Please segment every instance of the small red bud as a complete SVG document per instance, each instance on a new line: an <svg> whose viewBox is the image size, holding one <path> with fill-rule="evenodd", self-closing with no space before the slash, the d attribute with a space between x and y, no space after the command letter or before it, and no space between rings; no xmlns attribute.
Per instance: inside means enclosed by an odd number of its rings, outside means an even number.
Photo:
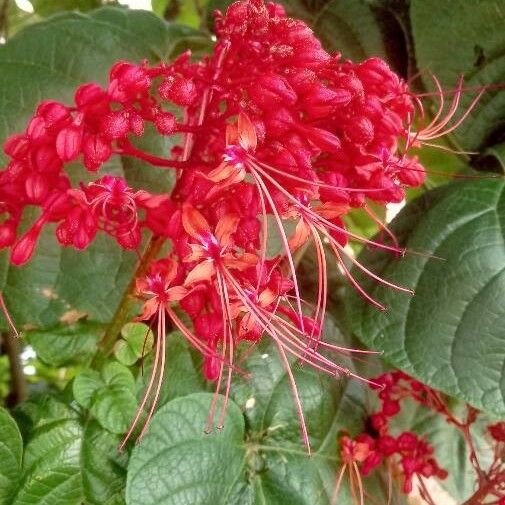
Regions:
<svg viewBox="0 0 505 505"><path fill-rule="evenodd" d="M14 134L9 137L5 142L4 146L4 150L5 154L13 158L18 159L23 159L29 152L30 147L28 138L22 134Z"/></svg>
<svg viewBox="0 0 505 505"><path fill-rule="evenodd" d="M130 123L126 114L122 112L117 111L113 111L108 114L101 122L101 130L106 138L113 140L123 138L129 133L130 129Z"/></svg>
<svg viewBox="0 0 505 505"><path fill-rule="evenodd" d="M177 76L170 76L159 86L158 90L160 97L167 101L171 101L177 105L186 106L193 104L197 96L196 86L192 80Z"/></svg>
<svg viewBox="0 0 505 505"><path fill-rule="evenodd" d="M169 135L174 133L177 129L177 125L175 116L169 112L161 112L156 115L155 120L155 124L158 131L163 135Z"/></svg>
<svg viewBox="0 0 505 505"><path fill-rule="evenodd" d="M11 251L11 255L10 260L12 264L19 266L24 264L29 261L34 252L36 244L42 229L42 224L36 224L23 236L16 242Z"/></svg>
<svg viewBox="0 0 505 505"><path fill-rule="evenodd" d="M68 127L61 130L56 139L56 150L58 155L63 162L67 162L75 160L79 156L81 149L83 132L81 128L74 125Z"/></svg>
<svg viewBox="0 0 505 505"><path fill-rule="evenodd" d="M28 198L34 203L39 203L44 200L48 193L49 187L47 181L41 174L37 173L33 173L28 176L25 182L25 190Z"/></svg>
<svg viewBox="0 0 505 505"><path fill-rule="evenodd" d="M10 220L6 220L5 222L0 225L0 248L10 247L14 242L16 237L16 225L14 221Z"/></svg>

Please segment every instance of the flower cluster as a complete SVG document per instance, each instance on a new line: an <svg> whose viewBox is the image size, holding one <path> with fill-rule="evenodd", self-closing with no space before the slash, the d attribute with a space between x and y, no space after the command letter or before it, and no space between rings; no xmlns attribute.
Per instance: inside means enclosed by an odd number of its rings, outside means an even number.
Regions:
<svg viewBox="0 0 505 505"><path fill-rule="evenodd" d="M349 262L385 285L410 293L409 289L393 285L373 274L347 253L346 244L351 239L403 254L394 240L389 244L366 240L346 229L344 218L352 208L363 208L377 221L366 202L385 204L403 200L406 187L421 185L426 173L416 158L409 155L410 148L443 132L447 120L416 133L412 126L419 102L406 85L379 57L356 63L326 52L307 25L286 16L281 6L259 0L240 0L216 16L217 41L210 55L195 62L188 51L172 61L155 65L118 62L110 72L108 86L86 83L77 89L72 106L50 100L40 104L24 132L9 137L3 148L10 161L0 175L0 198L3 220L0 226L0 247L11 249L11 263L21 266L31 258L43 227L54 223L59 244L84 250L100 230L109 235L124 249L138 249L144 231L171 244L169 255L152 263L135 288L145 307L140 318L159 325L154 372L135 423L151 394L153 411L163 373L165 320L166 316L204 356L204 375L228 396L237 346L243 341L258 342L265 333L275 342L290 377L306 445L308 438L294 379L289 369L289 356L331 375L353 374L323 353L343 350L324 341L322 330L327 298L327 250L360 294L380 308L385 308L362 289L349 270ZM154 194L143 188L132 189L125 179L107 174L107 161L113 156L132 156L149 165L177 171L176 185ZM318 295L313 308L302 299L292 253L311 243L318 256ZM149 129L181 140L165 158L141 150L135 139ZM101 171L106 173L89 182L71 183L72 164L81 163L92 178ZM19 226L27 207L37 207L41 212L28 228ZM423 472L431 463L427 449L417 440L407 454L423 452ZM271 252L271 235L277 235L280 248ZM292 235L285 229L288 222L295 223Z"/></svg>
<svg viewBox="0 0 505 505"><path fill-rule="evenodd" d="M408 494L413 490L413 480L415 476L427 478L432 477L443 479L447 478L447 472L439 466L434 456L434 449L425 439L410 431L403 432L397 436L391 435L389 421L401 412L401 401L407 398L413 399L424 405L429 402L431 407L430 396L438 397L438 393L400 371L386 373L375 379L371 387L379 390L378 395L382 407L368 418L369 432L360 434L353 439L346 435L340 439L341 460L346 466L358 464L360 473L365 476L384 462L395 465L403 478L403 493Z"/></svg>

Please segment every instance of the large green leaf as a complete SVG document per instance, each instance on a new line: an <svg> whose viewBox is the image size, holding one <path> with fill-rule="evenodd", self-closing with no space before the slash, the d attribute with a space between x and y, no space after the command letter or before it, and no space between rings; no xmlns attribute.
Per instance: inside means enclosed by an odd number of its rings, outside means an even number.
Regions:
<svg viewBox="0 0 505 505"><path fill-rule="evenodd" d="M82 429L77 417L60 404L60 416L43 417L38 420L35 427L30 433L25 449L23 461L23 472L19 490L12 504L17 505L77 505L81 503L82 490L79 465L79 452L82 435Z"/></svg>
<svg viewBox="0 0 505 505"><path fill-rule="evenodd" d="M157 61L168 59L184 40L193 43L206 41L195 31L181 26L168 24L151 13L108 7L97 10L90 14L64 13L25 29L0 48L0 141L12 133L24 128L37 103L44 99L56 99L70 103L77 85L86 82L106 83L109 68L118 60L140 61L146 59ZM110 320L132 273L135 257L132 253L125 253L110 239L102 236L86 251L81 253L58 246L51 230L42 236L35 258L24 268L9 268L6 254L2 254L0 286L5 295L6 302L17 324L47 327L56 324L60 318L67 320L75 313L88 315L90 319L102 322ZM132 186L156 190L171 188L172 177L170 171L145 167L142 163L129 159L116 159L105 168L109 172L126 177ZM161 155L167 155L171 142L158 136L146 135L143 147ZM89 180L90 176L79 164L74 164L71 171L75 181Z"/></svg>
<svg viewBox="0 0 505 505"><path fill-rule="evenodd" d="M234 403L230 404L224 430L207 435L203 431L212 395L201 393L173 400L160 409L153 420L149 431L141 445L134 449L128 470L126 497L128 504L159 505L182 503L191 503L195 505L227 503L237 503L237 497L244 486L243 471L245 463L245 449L241 445L244 435L244 422L240 411Z"/></svg>
<svg viewBox="0 0 505 505"><path fill-rule="evenodd" d="M337 441L339 432L346 431L355 434L363 429L365 387L361 383L323 378L311 370L292 365L304 410L312 445L313 455L310 459L301 440L300 429L287 375L273 345L263 343L255 350L245 363L240 364L248 375L236 379L223 431L215 430L207 436L204 431L212 398L210 393L199 393L172 400L160 409L154 418L145 439L133 452L128 471L126 498L128 505L178 505L183 503L220 505L245 504L294 505L329 505L333 491L338 464L338 452ZM337 503L344 505L352 503L346 484ZM377 486L377 479L372 478L366 482L377 497L383 496ZM217 418L220 411L221 397L217 409Z"/></svg>
<svg viewBox="0 0 505 505"><path fill-rule="evenodd" d="M104 327L102 325L88 321L77 321L76 323L68 325L59 324L44 331L35 330L29 331L25 334L26 339L31 345L40 359L46 363L53 366L62 366L70 363L85 362L91 358L96 351L96 344Z"/></svg>
<svg viewBox="0 0 505 505"><path fill-rule="evenodd" d="M16 488L20 475L22 459L22 452L23 448L21 435L16 423L5 409L0 408L0 503L6 503Z"/></svg>
<svg viewBox="0 0 505 505"><path fill-rule="evenodd" d="M102 429L96 421L91 420L83 425L81 416L54 396L43 395L34 397L18 407L16 413L24 429L25 449L22 468L20 468L22 447L19 433L14 423L11 430L8 447L17 451L18 466L12 457L3 458L4 454L0 452L0 475L3 475L4 464L10 463L11 473L16 469L18 480L13 475L8 495L0 495L4 498L1 504L28 505L79 505L83 503L94 505L119 505L124 503L123 495L126 478L127 454L118 452L120 437ZM5 432L0 430L0 437Z"/></svg>
<svg viewBox="0 0 505 505"><path fill-rule="evenodd" d="M505 80L505 41L503 33L503 24L505 20L505 4L498 0L454 0L447 2L436 0L411 0L411 21L418 67L423 76L423 81L429 90L435 90L434 83L430 75L430 71L439 79L446 90L454 89L460 76L465 76L465 86L472 87L498 83L502 84ZM490 138L501 131L505 123L505 93L498 91L487 91L472 114L455 133L456 139L467 150L477 150L483 147ZM466 93L459 108L462 112L468 106L474 93Z"/></svg>
<svg viewBox="0 0 505 505"><path fill-rule="evenodd" d="M416 289L415 297L410 297L383 287L370 279L360 279L367 292L389 307L388 312L379 312L354 293L350 293L349 308L353 329L362 340L373 348L384 351L384 357L393 364L430 385L502 417L505 413L505 334L504 330L505 312L502 297L505 287L505 214L504 181L483 180L456 184L429 192L409 205L392 224L400 242L410 249L424 254L407 256L402 260L376 249L365 251L359 260L387 280Z"/></svg>

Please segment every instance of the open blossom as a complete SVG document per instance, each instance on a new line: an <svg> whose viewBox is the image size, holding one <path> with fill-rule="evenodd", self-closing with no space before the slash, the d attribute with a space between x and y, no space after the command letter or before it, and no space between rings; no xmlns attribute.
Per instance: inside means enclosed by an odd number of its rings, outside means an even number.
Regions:
<svg viewBox="0 0 505 505"><path fill-rule="evenodd" d="M11 262L19 266L30 260L44 226L56 223L56 238L61 245L85 250L100 231L109 235L124 249L138 249L145 231L170 243L168 255L151 264L147 275L137 282L136 294L144 303L141 318L158 326L153 374L127 439L153 394L148 420L152 415L163 375L165 346L165 319L169 319L204 356L204 375L228 398L235 358L241 342L272 338L286 367L296 401L305 443L310 446L289 356L332 376L353 375L326 353L348 351L326 342L322 333L327 297L327 262L336 262L358 292L380 308L385 308L362 289L348 268L349 261L379 282L411 294L408 288L392 285L357 262L344 246L353 239L397 253L405 252L396 244L367 240L346 229L345 217L354 208L363 208L377 221L367 204L370 200L383 205L403 200L406 187L422 185L426 173L416 157L408 149L447 132L447 119L439 117L417 134L412 127L418 102L405 83L379 57L356 63L327 52L306 24L286 16L282 6L257 0L240 0L216 16L217 42L208 57L195 62L188 51L172 61L158 64L118 62L111 70L107 87L88 82L78 88L71 106L51 100L41 103L24 131L9 137L3 148L10 161L0 174L0 209L4 217L0 229L0 247L11 249ZM173 189L160 187L157 194L129 186L128 179L103 174L105 162L116 155L135 157L152 166L177 170L177 180ZM316 248L318 292L313 308L302 298L293 254L306 245ZM138 149L136 140L150 123L163 136L180 135L183 141L165 158ZM82 163L95 180L72 186L69 163ZM22 233L20 220L27 206L39 207L39 217ZM274 234L282 246L276 252L269 251ZM284 224L293 222L295 232L289 235ZM212 425L215 404L208 418Z"/></svg>

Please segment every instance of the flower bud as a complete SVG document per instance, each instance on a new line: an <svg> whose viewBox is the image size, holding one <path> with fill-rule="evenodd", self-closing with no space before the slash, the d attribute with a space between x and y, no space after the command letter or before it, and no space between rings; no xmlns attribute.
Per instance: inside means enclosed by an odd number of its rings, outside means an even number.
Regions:
<svg viewBox="0 0 505 505"><path fill-rule="evenodd" d="M170 135L174 133L177 129L177 125L175 116L169 112L161 112L156 115L155 120L155 124L158 131L160 133L163 135Z"/></svg>
<svg viewBox="0 0 505 505"><path fill-rule="evenodd" d="M130 129L130 123L128 118L126 114L122 112L118 111L113 111L103 118L101 122L101 130L104 136L109 139L114 140L119 139L125 137L129 133Z"/></svg>
<svg viewBox="0 0 505 505"><path fill-rule="evenodd" d="M16 223L12 220L7 220L0 225L0 248L10 247L14 242L16 238L16 227L17 229Z"/></svg>
<svg viewBox="0 0 505 505"><path fill-rule="evenodd" d="M25 188L26 194L29 200L33 203L39 203L44 200L47 195L49 191L49 187L46 178L39 173L34 172L28 176L25 182Z"/></svg>
<svg viewBox="0 0 505 505"><path fill-rule="evenodd" d="M48 129L56 127L61 123L71 118L70 113L68 107L67 107L60 103L55 101L44 101L38 106L36 114L44 119L46 126Z"/></svg>
<svg viewBox="0 0 505 505"><path fill-rule="evenodd" d="M158 89L159 96L167 101L171 101L177 105L186 106L192 105L196 99L197 95L196 86L192 80L179 76L171 76L162 82Z"/></svg>
<svg viewBox="0 0 505 505"><path fill-rule="evenodd" d="M42 222L36 224L23 236L15 243L11 251L10 260L12 264L19 266L24 264L29 261L33 253L42 228Z"/></svg>
<svg viewBox="0 0 505 505"><path fill-rule="evenodd" d="M22 159L28 155L30 148L29 140L25 135L21 134L14 134L7 138L4 144L4 151L6 155L16 159Z"/></svg>
<svg viewBox="0 0 505 505"><path fill-rule="evenodd" d="M67 162L75 160L79 155L81 151L83 133L82 128L72 125L61 130L56 139L56 150L58 155L63 162Z"/></svg>

